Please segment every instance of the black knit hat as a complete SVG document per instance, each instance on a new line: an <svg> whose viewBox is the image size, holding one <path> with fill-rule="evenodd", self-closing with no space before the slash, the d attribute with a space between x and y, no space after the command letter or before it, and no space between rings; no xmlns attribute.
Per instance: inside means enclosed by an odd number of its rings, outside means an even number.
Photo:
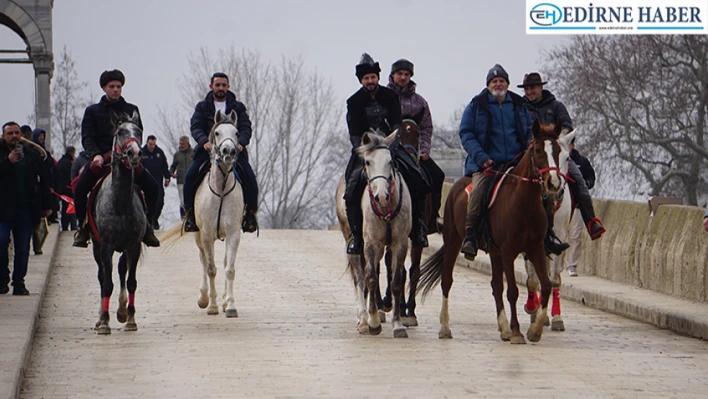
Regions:
<svg viewBox="0 0 708 399"><path fill-rule="evenodd" d="M378 62L374 62L373 58L367 53L363 53L360 61L358 65L356 65L356 70L355 74L360 82L364 76L368 74L373 73L379 74L381 70Z"/></svg>
<svg viewBox="0 0 708 399"><path fill-rule="evenodd" d="M408 60L406 59L399 59L392 64L391 69L390 75L392 75L398 71L402 70L406 70L410 72L411 78L414 74L414 64Z"/></svg>
<svg viewBox="0 0 708 399"><path fill-rule="evenodd" d="M125 83L125 75L119 70L115 69L110 71L107 70L102 73L99 81L101 88L105 87L109 82L114 81L119 81L123 87Z"/></svg>
<svg viewBox="0 0 708 399"><path fill-rule="evenodd" d="M509 83L510 83L508 74L503 67L499 64L495 64L488 72L486 79L486 86L488 86L491 81L496 77L500 77L504 79Z"/></svg>

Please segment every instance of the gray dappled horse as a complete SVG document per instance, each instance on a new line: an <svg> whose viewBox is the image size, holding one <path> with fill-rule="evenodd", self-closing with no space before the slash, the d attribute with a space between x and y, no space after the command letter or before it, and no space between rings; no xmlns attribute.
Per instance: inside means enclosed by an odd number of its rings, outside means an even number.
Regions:
<svg viewBox="0 0 708 399"><path fill-rule="evenodd" d="M147 224L147 219L141 197L135 187L135 172L137 167L141 165L142 155L140 144L142 137L142 131L138 125L139 116L136 111L131 116L110 114L115 129L110 171L98 190L90 210L94 218L98 235L92 230L93 255L98 267L98 278L101 288L101 300L100 316L96 326L98 334L110 334L109 319L109 305L114 286L112 278L112 260L114 252L122 252L118 265L121 287L117 320L122 323L126 323L125 331L137 331L134 301L137 284L136 271L141 252L141 244ZM126 294L126 274L128 274L127 283L128 296Z"/></svg>
<svg viewBox="0 0 708 399"><path fill-rule="evenodd" d="M381 331L381 322L376 295L379 290L379 278L378 267L387 246L392 255L393 276L391 286L393 297L393 333L396 338L407 338L406 328L402 323L400 302L403 295L405 268L404 264L408 249L408 238L412 224L410 194L404 180L396 169L389 147L397 137L397 130L385 138L374 132L367 132L362 137L362 144L357 150L364 161L364 174L367 179L367 190L362 196L361 203L363 214L363 237L364 243L363 256L356 254L348 254L348 267L356 287L358 306L358 331L362 334L378 335ZM341 178L336 193L336 211L345 239L350 235L343 195L346 181Z"/></svg>

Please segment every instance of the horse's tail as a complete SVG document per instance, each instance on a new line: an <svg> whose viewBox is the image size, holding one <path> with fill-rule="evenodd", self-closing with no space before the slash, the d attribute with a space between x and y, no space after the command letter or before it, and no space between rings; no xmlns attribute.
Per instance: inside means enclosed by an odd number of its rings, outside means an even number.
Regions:
<svg viewBox="0 0 708 399"><path fill-rule="evenodd" d="M434 287L438 285L441 279L442 273L442 266L444 258L445 249L444 244L441 248L425 261L421 266L420 278L418 286L419 286L419 293L422 297L424 299Z"/></svg>
<svg viewBox="0 0 708 399"><path fill-rule="evenodd" d="M181 240L188 235L182 233L183 223L178 223L163 231L159 238L161 242L161 249L163 252L171 249L175 247Z"/></svg>

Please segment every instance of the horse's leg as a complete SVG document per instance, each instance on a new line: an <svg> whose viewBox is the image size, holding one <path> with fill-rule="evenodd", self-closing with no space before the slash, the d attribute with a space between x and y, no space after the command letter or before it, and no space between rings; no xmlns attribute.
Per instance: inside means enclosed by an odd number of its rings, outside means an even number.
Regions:
<svg viewBox="0 0 708 399"><path fill-rule="evenodd" d="M527 256L524 257L525 268L528 276L526 285L527 285L528 298L524 307L525 312L530 315L530 321L532 324L535 320L537 310L540 308L540 301L538 295L540 284L534 268L531 262L529 261Z"/></svg>
<svg viewBox="0 0 708 399"><path fill-rule="evenodd" d="M363 257L359 255L348 255L349 266L353 276L357 297L358 309L357 313L358 321L357 328L360 334L367 334L369 329L366 302L367 289L365 283Z"/></svg>
<svg viewBox="0 0 708 399"><path fill-rule="evenodd" d="M504 307L503 298L504 285L503 274L504 273L502 257L499 253L491 253L490 257L492 265L492 275L491 284L492 292L496 307L496 316L500 338L504 341L508 341L512 339L512 332L509 326L509 322L506 315ZM523 341L523 336L521 338Z"/></svg>
<svg viewBox="0 0 708 399"><path fill-rule="evenodd" d="M548 319L547 310L551 288L551 283L548 274L545 256L544 246L540 245L528 253L529 258L533 264L540 281L541 287L541 307L537 314L536 320L529 328L527 332L527 336L531 342L538 342L541 338L544 326Z"/></svg>
<svg viewBox="0 0 708 399"><path fill-rule="evenodd" d="M120 256L118 266L120 282L119 307L117 311L117 320L121 323L125 323L127 319L127 306L128 298L126 290L126 278L128 266L127 255L127 251Z"/></svg>
<svg viewBox="0 0 708 399"><path fill-rule="evenodd" d="M393 299L393 314L392 323L394 338L407 338L408 336L406 328L401 319L401 312L402 308L401 303L404 297L405 279L405 264L404 264L407 252L407 237L406 239L406 243L392 249L393 254L392 255L393 277L391 287Z"/></svg>
<svg viewBox="0 0 708 399"><path fill-rule="evenodd" d="M409 292L408 299L405 304L407 312L407 317L404 321L405 326L418 326L417 317L415 313L416 303L415 299L416 295L417 287L420 277L420 266L422 254L422 248L412 248L410 252L411 256L411 264L409 272L410 276L409 285Z"/></svg>
<svg viewBox="0 0 708 399"><path fill-rule="evenodd" d="M448 306L449 294L453 281L453 272L458 253L462 243L462 239L456 236L449 240L445 238L445 246L441 268L441 288L443 297L440 315L439 317L441 328L440 326L439 339L449 339L453 338L451 331L450 325L449 310ZM448 241L451 244L448 246Z"/></svg>
<svg viewBox="0 0 708 399"><path fill-rule="evenodd" d="M507 301L509 301L511 318L510 323L510 328L512 333L511 340L511 344L525 344L525 340L520 330L520 324L518 319L517 308L516 306L519 295L519 290L515 278L514 261L518 254L513 254L503 250L501 257L504 273L507 283ZM546 279L548 278L546 274Z"/></svg>
<svg viewBox="0 0 708 399"><path fill-rule="evenodd" d="M387 247L385 251L384 261L386 266L387 287L385 293L382 304L380 302L380 308L385 312L391 311L392 307L391 287L392 279L392 259L391 250Z"/></svg>
<svg viewBox="0 0 708 399"><path fill-rule="evenodd" d="M202 246L204 250L204 257L206 258L205 271L209 279L209 303L207 309L207 315L218 315L219 311L217 303L217 292L215 284L215 280L217 272L214 256L214 242L205 242L210 240L206 239L205 235L202 235Z"/></svg>
<svg viewBox="0 0 708 399"><path fill-rule="evenodd" d="M235 305L235 301L233 292L235 276L235 261L240 240L241 230L239 229L234 233L226 237L225 258L225 277L226 285L225 300L222 306L224 310L226 317L239 317Z"/></svg>
<svg viewBox="0 0 708 399"><path fill-rule="evenodd" d="M137 331L138 328L135 319L135 294L137 287L137 281L136 277L137 267L141 252L141 244L139 243L127 250L123 256L128 255L127 261L129 267L127 281L128 298L127 317L127 321L124 330L127 331Z"/></svg>
<svg viewBox="0 0 708 399"><path fill-rule="evenodd" d="M97 279L98 277L99 286L102 291L103 283L103 277L104 273L103 269L102 260L100 252L101 247L99 242L93 242L92 246L93 250L93 256L98 268ZM102 324L103 304L102 299L99 303L99 307L98 314L99 318L95 324L95 330Z"/></svg>
<svg viewBox="0 0 708 399"><path fill-rule="evenodd" d="M375 293L378 291L379 283L378 265L382 257L383 248L378 248L374 245L370 243L366 243L364 248L366 266L365 267L366 284L369 291L369 304L368 308L369 318L368 322L370 334L375 335L380 334L382 329L379 315Z"/></svg>
<svg viewBox="0 0 708 399"><path fill-rule="evenodd" d="M200 295L198 301L198 306L202 309L206 308L209 304L208 291L207 267L208 263L207 259L201 238L201 233L196 231L195 236L195 240L199 249L200 260L203 270L202 279L200 287Z"/></svg>
<svg viewBox="0 0 708 399"><path fill-rule="evenodd" d="M100 251L101 262L103 266L103 271L101 289L102 310L101 317L101 321L97 329L98 334L110 334L111 330L109 326L109 309L110 299L114 287L112 279L112 257L114 249L106 245L102 245Z"/></svg>
<svg viewBox="0 0 708 399"><path fill-rule="evenodd" d="M565 331L564 323L561 316L560 293L560 289L562 282L561 276L562 274L564 259L564 255L563 254L559 256L555 256L551 265L551 275L552 297L553 298L551 315L552 315L551 327L552 331Z"/></svg>

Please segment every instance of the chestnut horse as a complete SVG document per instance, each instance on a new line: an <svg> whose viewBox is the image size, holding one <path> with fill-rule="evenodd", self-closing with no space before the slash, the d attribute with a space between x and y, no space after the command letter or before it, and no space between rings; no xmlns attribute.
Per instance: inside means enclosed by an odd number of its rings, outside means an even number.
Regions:
<svg viewBox="0 0 708 399"><path fill-rule="evenodd" d="M558 165L560 149L558 141L562 126L542 125L535 121L532 127L533 141L516 166L506 173L506 177L500 184L495 202L491 206L488 212L491 241L488 245L492 264L492 290L496 305L496 317L502 340L517 344L526 343L520 328L516 307L519 291L515 280L514 261L520 253L525 253L529 258L540 281L541 291L541 305L535 321L528 329L528 339L535 343L541 339L544 324L548 319L547 310L551 288L551 283L548 275L543 242L547 228L547 218L542 202L542 194L556 194L561 187ZM453 269L466 233L465 224L468 196L465 190L471 181L471 177L462 177L454 184L449 193L445 205L443 229L443 246L422 265L421 280L422 291L424 296L441 280L443 299L440 317L441 327L438 338L452 338L449 322L448 303L449 294L453 279ZM502 295L504 287L503 276L507 279L507 298L511 309L511 325L505 313Z"/></svg>

